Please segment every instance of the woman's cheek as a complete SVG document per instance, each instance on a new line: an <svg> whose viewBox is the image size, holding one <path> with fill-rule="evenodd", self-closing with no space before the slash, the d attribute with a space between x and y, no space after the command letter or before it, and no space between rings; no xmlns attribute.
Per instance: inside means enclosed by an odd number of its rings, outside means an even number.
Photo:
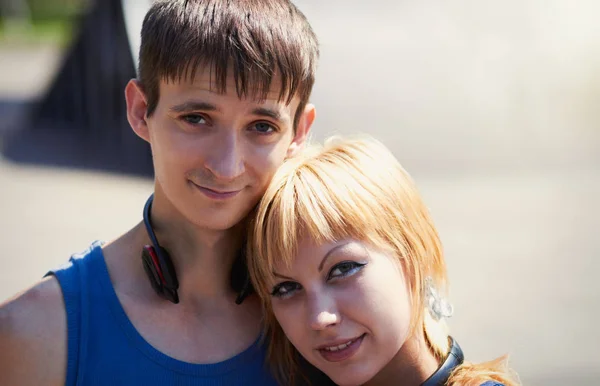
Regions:
<svg viewBox="0 0 600 386"><path fill-rule="evenodd" d="M303 328L303 322L298 309L298 305L293 302L286 301L286 302L279 301L273 303L273 313L282 329L288 338L294 345L302 340L301 339Z"/></svg>

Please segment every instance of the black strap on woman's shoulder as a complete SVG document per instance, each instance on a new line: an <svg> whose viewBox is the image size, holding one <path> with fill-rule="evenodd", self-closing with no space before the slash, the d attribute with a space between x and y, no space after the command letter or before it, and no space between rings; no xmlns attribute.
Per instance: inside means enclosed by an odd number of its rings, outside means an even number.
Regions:
<svg viewBox="0 0 600 386"><path fill-rule="evenodd" d="M435 373L430 376L421 386L444 386L448 380L453 370L464 362L464 355L461 348L455 340L451 337L449 337L450 343L450 350L448 355L444 362L440 366Z"/></svg>

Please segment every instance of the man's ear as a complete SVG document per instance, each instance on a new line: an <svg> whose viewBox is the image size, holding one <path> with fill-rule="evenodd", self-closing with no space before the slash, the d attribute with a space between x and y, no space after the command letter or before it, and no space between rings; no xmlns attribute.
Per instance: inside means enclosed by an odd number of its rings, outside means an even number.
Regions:
<svg viewBox="0 0 600 386"><path fill-rule="evenodd" d="M136 79L131 79L128 83L125 89L125 95L127 106L127 118L134 132L141 138L148 142L149 142L149 133L146 121L147 104L145 96L139 83Z"/></svg>
<svg viewBox="0 0 600 386"><path fill-rule="evenodd" d="M314 104L307 104L305 107L303 112L298 121L294 137L288 149L287 153L287 157L291 157L297 154L304 146L309 135L311 128L316 116L316 110Z"/></svg>

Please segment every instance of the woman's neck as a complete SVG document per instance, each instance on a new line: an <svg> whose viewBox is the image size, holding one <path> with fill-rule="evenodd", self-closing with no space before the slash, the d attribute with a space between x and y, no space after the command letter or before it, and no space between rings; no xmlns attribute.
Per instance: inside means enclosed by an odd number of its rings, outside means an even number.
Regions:
<svg viewBox="0 0 600 386"><path fill-rule="evenodd" d="M393 359L372 379L364 386L419 386L429 378L438 368L440 363L433 353L426 341L422 332L421 334L412 336L406 341Z"/></svg>

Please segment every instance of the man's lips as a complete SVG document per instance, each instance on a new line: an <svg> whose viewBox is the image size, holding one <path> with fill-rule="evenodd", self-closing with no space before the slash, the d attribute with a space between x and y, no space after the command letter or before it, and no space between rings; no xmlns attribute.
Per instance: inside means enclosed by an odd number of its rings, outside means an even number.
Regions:
<svg viewBox="0 0 600 386"><path fill-rule="evenodd" d="M213 189L195 184L195 183L191 182L198 190L211 199L222 200L234 197L235 196L242 191L242 189L236 190L221 190Z"/></svg>

